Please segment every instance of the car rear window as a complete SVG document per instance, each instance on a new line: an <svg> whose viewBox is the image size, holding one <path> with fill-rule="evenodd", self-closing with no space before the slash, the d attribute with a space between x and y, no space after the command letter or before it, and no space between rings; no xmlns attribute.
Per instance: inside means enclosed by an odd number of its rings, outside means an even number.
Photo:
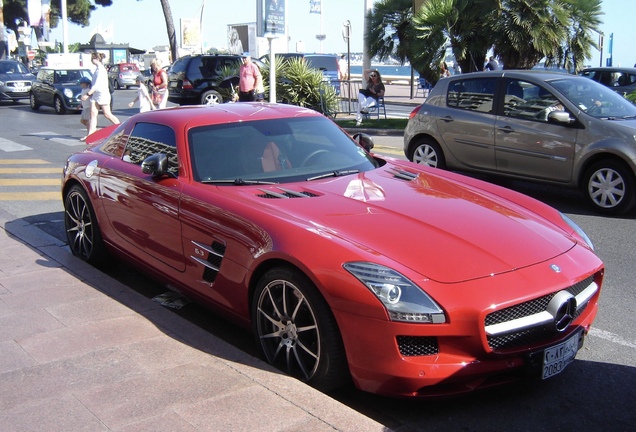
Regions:
<svg viewBox="0 0 636 432"><path fill-rule="evenodd" d="M337 58L333 56L306 56L305 58L309 66L316 69L334 71L338 70Z"/></svg>
<svg viewBox="0 0 636 432"><path fill-rule="evenodd" d="M492 113L494 94L496 82L496 78L480 78L478 79L463 79L454 81L449 84L447 99L447 105L450 107L482 112L487 112Z"/></svg>

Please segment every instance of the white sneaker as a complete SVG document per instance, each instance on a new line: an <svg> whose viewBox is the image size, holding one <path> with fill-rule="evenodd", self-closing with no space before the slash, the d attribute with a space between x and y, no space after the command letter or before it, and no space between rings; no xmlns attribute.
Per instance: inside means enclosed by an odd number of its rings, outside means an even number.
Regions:
<svg viewBox="0 0 636 432"><path fill-rule="evenodd" d="M361 126L362 122L361 120L357 120L356 122L356 126Z"/></svg>

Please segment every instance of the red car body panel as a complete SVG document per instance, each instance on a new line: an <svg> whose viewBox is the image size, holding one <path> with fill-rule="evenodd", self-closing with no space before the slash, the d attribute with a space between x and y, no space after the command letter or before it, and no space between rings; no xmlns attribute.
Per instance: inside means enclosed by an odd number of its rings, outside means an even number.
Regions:
<svg viewBox="0 0 636 432"><path fill-rule="evenodd" d="M282 261L297 268L312 280L331 308L342 336L353 381L363 390L401 396L459 393L522 375L530 354L562 341L582 328L586 333L596 316L604 269L601 261L554 209L523 195L484 182L406 162L386 161L374 170L339 177L272 185L227 185L194 182L187 139L190 129L206 125L279 118L320 116L303 108L263 104L239 104L213 107L186 107L139 114L123 125L110 128L107 133L126 137L136 122L153 122L174 128L180 164L178 178L157 178L143 173L139 165L127 163L103 150L118 140L105 141L104 131L88 138L95 145L71 157L65 170L64 189L79 183L89 195L106 244L119 255L131 259L177 289L246 326L250 325L251 294L262 270ZM562 290L590 277L598 287L585 309L564 332L516 349L491 349L483 324L487 314ZM373 262L393 269L415 283L443 308L448 321L442 324L418 324L392 321L377 297L342 267L346 262ZM435 337L440 350L436 355L406 356L400 353L396 337ZM205 278L202 245L218 244L224 251L221 269L215 279ZM311 198L281 200L262 196L282 189L311 193ZM86 167L95 160L97 167L93 173ZM395 173L409 173L408 180Z"/></svg>

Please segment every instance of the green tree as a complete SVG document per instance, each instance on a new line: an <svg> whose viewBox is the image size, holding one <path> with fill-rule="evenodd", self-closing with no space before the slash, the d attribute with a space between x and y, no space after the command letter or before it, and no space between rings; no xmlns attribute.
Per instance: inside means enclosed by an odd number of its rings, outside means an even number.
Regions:
<svg viewBox="0 0 636 432"><path fill-rule="evenodd" d="M559 0L502 0L498 9L494 11L491 17L492 27L491 41L493 46L494 54L502 60L505 69L529 69L538 63L544 57L557 55L559 48L567 38L568 14L563 2Z"/></svg>
<svg viewBox="0 0 636 432"><path fill-rule="evenodd" d="M367 47L371 53L382 61L390 58L394 58L398 60L403 64L408 60L409 56L408 50L409 44L409 40L412 36L412 12L413 0L381 0L375 4L373 9L367 16L368 21L367 34L364 35Z"/></svg>

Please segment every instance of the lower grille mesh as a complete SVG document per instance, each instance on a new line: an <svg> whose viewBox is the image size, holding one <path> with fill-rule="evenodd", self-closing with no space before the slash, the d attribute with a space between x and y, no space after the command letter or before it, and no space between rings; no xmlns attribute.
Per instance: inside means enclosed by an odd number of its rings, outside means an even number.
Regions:
<svg viewBox="0 0 636 432"><path fill-rule="evenodd" d="M438 341L436 337L414 336L397 336L397 341L400 353L404 356L417 356L434 355L439 353Z"/></svg>

